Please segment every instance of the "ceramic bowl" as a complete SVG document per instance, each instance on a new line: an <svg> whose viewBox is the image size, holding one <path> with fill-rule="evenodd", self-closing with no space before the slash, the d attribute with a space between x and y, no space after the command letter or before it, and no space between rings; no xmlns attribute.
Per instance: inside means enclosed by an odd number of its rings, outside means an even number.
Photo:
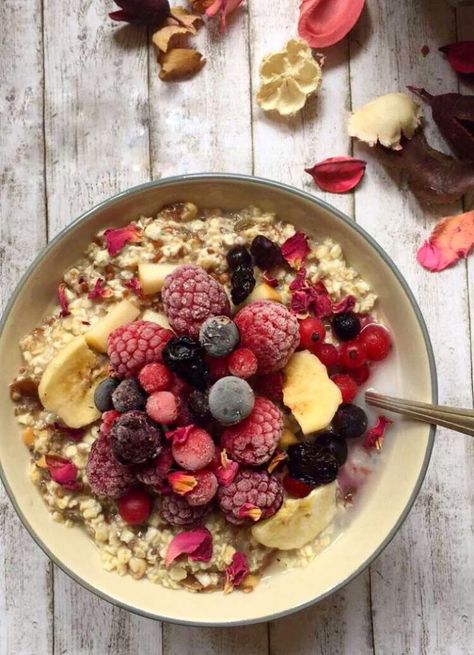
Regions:
<svg viewBox="0 0 474 655"><path fill-rule="evenodd" d="M52 520L39 494L28 478L29 453L22 442L9 396L8 385L21 365L18 338L32 329L53 305L57 284L65 269L75 262L96 232L106 227L124 225L142 215L154 215L163 204L189 199L199 205L238 209L253 203L274 212L308 234L321 237L330 236L340 243L347 259L373 286L379 296L379 311L394 333L395 349L372 383L378 391L431 403L437 400L435 368L431 346L423 319L412 293L397 268L373 238L340 212L312 195L275 182L245 176L208 174L170 178L139 186L119 194L95 207L73 222L43 250L20 282L4 314L0 334L0 360L2 364L0 407L2 434L0 441L1 476L15 509L31 535L50 558L76 581L108 601L144 616L193 625L232 625L253 623L276 618L317 602L341 587L365 569L391 540L407 515L421 486L429 460L435 434L429 426L397 419L386 442L378 471L358 502L348 526L333 543L306 567L267 574L251 595L238 592L225 596L220 592L201 594L169 590L145 580L138 581L107 572L102 567L98 551L81 528L68 528Z"/></svg>

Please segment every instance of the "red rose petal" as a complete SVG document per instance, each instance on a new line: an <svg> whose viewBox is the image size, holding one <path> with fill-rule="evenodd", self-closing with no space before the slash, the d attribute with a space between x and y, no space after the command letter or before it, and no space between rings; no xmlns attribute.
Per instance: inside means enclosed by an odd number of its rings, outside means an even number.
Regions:
<svg viewBox="0 0 474 655"><path fill-rule="evenodd" d="M93 289L88 293L88 298L92 300L110 297L113 293L110 288L105 288L105 282L102 278L98 278L95 284Z"/></svg>
<svg viewBox="0 0 474 655"><path fill-rule="evenodd" d="M58 299L61 309L60 313L60 317L65 317L70 315L69 304L65 293L66 287L66 283L60 283L57 290L57 295Z"/></svg>
<svg viewBox="0 0 474 655"><path fill-rule="evenodd" d="M262 278L266 284L273 288L279 287L279 283L278 279L272 276L267 272L263 273Z"/></svg>
<svg viewBox="0 0 474 655"><path fill-rule="evenodd" d="M302 266L289 286L291 292L290 310L300 318L307 316L311 310L317 317L323 318L332 314L333 303L323 283L319 281L313 286L306 277L306 270Z"/></svg>
<svg viewBox="0 0 474 655"><path fill-rule="evenodd" d="M322 48L330 46L342 40L358 21L366 0L303 0L300 9L300 16L298 26L298 34L313 48Z"/></svg>
<svg viewBox="0 0 474 655"><path fill-rule="evenodd" d="M344 313L352 310L356 303L356 299L353 295L348 295L340 300L339 302L332 304L332 313L335 314Z"/></svg>
<svg viewBox="0 0 474 655"><path fill-rule="evenodd" d="M213 548L212 535L207 528L198 528L197 529L180 533L173 538L169 544L165 558L165 564L167 567L178 557L183 554L188 554L190 559L194 561L201 561L208 562L212 557Z"/></svg>
<svg viewBox="0 0 474 655"><path fill-rule="evenodd" d="M77 485L76 479L77 477L77 468L74 463L73 463L67 459L54 455L45 455L45 461L50 475L53 480L59 484L71 490L77 490Z"/></svg>
<svg viewBox="0 0 474 655"><path fill-rule="evenodd" d="M378 417L377 422L373 428L369 430L364 441L364 448L368 449L375 448L378 450L381 450L386 430L393 422L382 415Z"/></svg>
<svg viewBox="0 0 474 655"><path fill-rule="evenodd" d="M345 193L355 188L360 182L364 176L366 165L365 161L351 157L345 156L328 158L316 164L312 167L304 170L312 176L316 184L323 190L333 193Z"/></svg>
<svg viewBox="0 0 474 655"><path fill-rule="evenodd" d="M284 258L288 264L294 268L299 269L307 255L310 251L310 247L308 245L308 236L301 232L296 232L293 236L286 240L281 246L281 251Z"/></svg>
<svg viewBox="0 0 474 655"><path fill-rule="evenodd" d="M131 224L123 228L113 229L107 229L104 233L107 249L109 253L112 257L120 253L127 243L135 243L141 241L141 235L139 230L136 225Z"/></svg>
<svg viewBox="0 0 474 655"><path fill-rule="evenodd" d="M461 41L463 42L454 43L438 48L441 52L445 53L452 68L458 73L467 74L474 73L474 41Z"/></svg>
<svg viewBox="0 0 474 655"><path fill-rule="evenodd" d="M238 515L240 519L249 518L256 522L261 518L262 514L262 510L257 506L251 503L245 503L238 509Z"/></svg>
<svg viewBox="0 0 474 655"><path fill-rule="evenodd" d="M228 458L225 448L220 452L220 466L216 467L214 471L220 485L223 486L227 486L232 483L236 476L239 469L238 463Z"/></svg>
<svg viewBox="0 0 474 655"><path fill-rule="evenodd" d="M224 593L230 593L236 587L240 586L245 578L249 573L249 568L246 556L242 552L238 551L233 556L232 563L226 568L225 572L226 578L224 588Z"/></svg>
<svg viewBox="0 0 474 655"><path fill-rule="evenodd" d="M459 215L443 218L435 227L431 235L424 245L420 247L417 253L417 261L426 269L433 272L438 272L454 264L461 258L466 257L474 246L474 211L470 211Z"/></svg>
<svg viewBox="0 0 474 655"><path fill-rule="evenodd" d="M140 282L137 276L133 276L129 281L125 282L124 286L128 288L140 298L144 295L143 294Z"/></svg>
<svg viewBox="0 0 474 655"><path fill-rule="evenodd" d="M166 438L171 440L177 443L183 443L187 440L190 433L195 427L193 424L187 426L178 428L172 431L165 432Z"/></svg>

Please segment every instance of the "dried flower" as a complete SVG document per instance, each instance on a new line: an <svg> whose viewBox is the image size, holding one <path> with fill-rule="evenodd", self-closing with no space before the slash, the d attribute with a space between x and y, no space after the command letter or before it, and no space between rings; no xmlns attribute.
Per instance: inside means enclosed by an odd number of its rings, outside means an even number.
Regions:
<svg viewBox="0 0 474 655"><path fill-rule="evenodd" d="M355 297L351 295L346 296L336 303L332 303L332 313L335 314L344 313L352 310L355 306L357 301Z"/></svg>
<svg viewBox="0 0 474 655"><path fill-rule="evenodd" d="M281 246L281 252L283 257L289 265L294 268L299 269L310 250L308 243L308 236L302 232L296 232L293 236L287 239Z"/></svg>
<svg viewBox="0 0 474 655"><path fill-rule="evenodd" d="M369 430L365 438L364 443L364 448L369 449L376 448L377 450L381 450L386 430L393 422L382 415L378 417L377 422L373 428Z"/></svg>
<svg viewBox="0 0 474 655"><path fill-rule="evenodd" d="M451 66L457 73L466 74L474 73L474 41L461 41L463 42L454 43L438 48L441 52L445 53Z"/></svg>
<svg viewBox="0 0 474 655"><path fill-rule="evenodd" d="M204 65L206 61L198 51L191 48L173 48L162 55L159 59L161 65L160 78L164 81L171 81L191 76L198 72Z"/></svg>
<svg viewBox="0 0 474 655"><path fill-rule="evenodd" d="M430 237L421 248L417 251L417 261L425 268L430 271L435 272L440 271L454 264L461 258L466 257L474 246L474 211L470 211L459 215L443 218L435 227Z"/></svg>
<svg viewBox="0 0 474 655"><path fill-rule="evenodd" d="M109 17L114 21L141 24L152 27L156 27L163 23L165 19L169 16L170 9L168 0L113 0L122 9L109 13Z"/></svg>
<svg viewBox="0 0 474 655"><path fill-rule="evenodd" d="M195 35L199 26L203 20L201 16L191 13L182 7L173 7L170 12L170 16L162 27L153 34L152 41L161 52L167 52L175 36L189 34Z"/></svg>
<svg viewBox="0 0 474 655"><path fill-rule="evenodd" d="M61 309L60 313L60 317L65 317L70 315L69 305L66 294L66 288L67 288L65 283L60 283L58 287L57 292L58 301L60 305Z"/></svg>
<svg viewBox="0 0 474 655"><path fill-rule="evenodd" d="M131 290L131 291L139 297L143 297L143 294L139 278L135 276L128 281L124 283L124 286Z"/></svg>
<svg viewBox="0 0 474 655"><path fill-rule="evenodd" d="M243 552L236 551L233 556L232 563L226 568L225 573L226 579L225 577L224 593L227 594L231 592L242 584L245 578L248 574L250 570L248 564L247 558Z"/></svg>
<svg viewBox="0 0 474 655"><path fill-rule="evenodd" d="M349 135L373 146L378 142L388 148L398 150L402 148L400 141L403 134L407 139L411 139L414 133L421 123L422 111L420 106L404 93L390 93L379 97L353 112L348 121L348 131Z"/></svg>
<svg viewBox="0 0 474 655"><path fill-rule="evenodd" d="M298 34L313 48L325 48L341 41L355 25L359 18L366 0L332 0L328 2L324 0L303 0L300 7L300 16L298 26Z"/></svg>
<svg viewBox="0 0 474 655"><path fill-rule="evenodd" d="M243 0L213 0L213 2L207 7L205 12L207 16L211 18L217 15L220 16L219 28L221 33L225 32L227 28L227 16L237 9L242 4Z"/></svg>
<svg viewBox="0 0 474 655"><path fill-rule="evenodd" d="M333 193L345 193L355 188L360 182L364 175L366 166L366 162L362 160L347 156L329 158L317 163L311 168L304 169L306 172L312 176L316 184L323 190Z"/></svg>
<svg viewBox="0 0 474 655"><path fill-rule="evenodd" d="M125 227L114 229L108 229L104 232L104 236L106 243L106 245L109 255L113 257L120 253L126 244L139 242L141 239L141 234L138 228L135 224L131 224Z"/></svg>
<svg viewBox="0 0 474 655"><path fill-rule="evenodd" d="M170 566L175 559L183 554L188 554L190 560L208 562L212 558L213 546L213 542L212 535L208 529L201 527L193 530L180 533L175 536L169 544L165 558L165 566Z"/></svg>
<svg viewBox="0 0 474 655"><path fill-rule="evenodd" d="M114 294L110 288L105 288L105 282L102 278L98 278L95 283L94 287L88 294L88 299L94 300L99 299L110 297Z"/></svg>
<svg viewBox="0 0 474 655"><path fill-rule="evenodd" d="M77 476L77 468L74 463L64 458L51 454L49 455L45 455L45 461L49 474L54 481L68 489L73 490L78 490L78 485L76 480Z"/></svg>
<svg viewBox="0 0 474 655"><path fill-rule="evenodd" d="M232 483L236 476L239 469L238 463L228 458L227 453L225 449L223 449L220 454L221 465L216 468L215 473L216 476L220 485L227 486Z"/></svg>
<svg viewBox="0 0 474 655"><path fill-rule="evenodd" d="M175 443L181 444L186 442L190 433L196 427L191 424L191 425L180 427L172 431L165 432L165 437L171 440Z"/></svg>
<svg viewBox="0 0 474 655"><path fill-rule="evenodd" d="M196 11L197 13L204 14L208 8L212 6L215 2L215 0L188 0L190 5L191 5L193 11Z"/></svg>
<svg viewBox="0 0 474 655"><path fill-rule="evenodd" d="M180 495L184 495L188 493L194 489L197 484L197 480L195 476L191 474L186 473L183 471L175 471L167 475L169 476L167 478L170 486L172 490L176 493Z"/></svg>
<svg viewBox="0 0 474 655"><path fill-rule="evenodd" d="M309 96L317 92L320 86L322 77L321 65L313 58L311 49L305 42L297 40L290 40L286 45L284 50L267 55L260 66L260 79L261 85L257 95L257 103L266 111L277 111L280 115L287 116L293 115L303 108Z"/></svg>

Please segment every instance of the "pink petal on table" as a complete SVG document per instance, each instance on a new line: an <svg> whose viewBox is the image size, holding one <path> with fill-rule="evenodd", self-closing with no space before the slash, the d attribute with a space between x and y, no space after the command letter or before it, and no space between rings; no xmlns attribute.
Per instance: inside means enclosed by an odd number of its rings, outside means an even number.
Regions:
<svg viewBox="0 0 474 655"><path fill-rule="evenodd" d="M312 176L316 184L323 190L333 193L345 193L355 188L360 182L364 175L366 166L366 162L362 160L346 156L328 158L316 164L311 168L304 169L306 172Z"/></svg>
<svg viewBox="0 0 474 655"><path fill-rule="evenodd" d="M417 253L417 261L425 268L430 271L435 272L443 270L449 266L454 264L461 258L466 257L474 246L474 211L470 211L459 215L444 218L437 224L428 240L419 249Z"/></svg>
<svg viewBox="0 0 474 655"><path fill-rule="evenodd" d="M193 530L177 534L171 541L168 547L165 559L165 564L167 567L178 557L183 554L188 554L190 559L194 561L202 561L206 562L211 559L213 550L212 535L207 528L197 528Z"/></svg>
<svg viewBox="0 0 474 655"><path fill-rule="evenodd" d="M220 13L220 32L223 33L226 31L227 25L227 16L234 11L242 4L243 0L215 0L211 6L205 12L208 17L213 17Z"/></svg>
<svg viewBox="0 0 474 655"><path fill-rule="evenodd" d="M461 42L453 43L439 48L440 51L446 54L448 60L452 68L458 73L467 74L474 73L474 41L463 41Z"/></svg>
<svg viewBox="0 0 474 655"><path fill-rule="evenodd" d="M304 0L300 6L300 16L298 24L298 33L312 48L324 48L332 45L342 40L358 21L366 0Z"/></svg>

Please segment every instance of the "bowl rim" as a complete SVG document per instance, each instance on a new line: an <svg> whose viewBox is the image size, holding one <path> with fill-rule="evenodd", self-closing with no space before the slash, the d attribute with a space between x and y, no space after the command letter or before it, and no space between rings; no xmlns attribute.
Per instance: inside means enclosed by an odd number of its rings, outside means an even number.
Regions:
<svg viewBox="0 0 474 655"><path fill-rule="evenodd" d="M104 200L82 213L57 234L38 254L22 275L4 309L0 322L0 340L11 310L35 268L48 254L61 239L98 212L130 196L150 189L189 182L236 182L261 185L276 189L311 202L334 214L351 229L358 233L366 240L389 267L404 291L414 312L422 333L429 363L430 373L432 403L436 404L438 400L438 386L436 366L432 345L424 318L417 301L407 282L391 258L371 235L346 214L319 197L287 184L266 178L244 174L205 172L172 176L139 184L117 193ZM3 465L0 459L0 479L18 516L32 538L51 561L76 582L88 591L100 598L131 613L158 621L187 626L204 627L230 627L257 624L282 618L316 604L344 587L369 567L390 543L406 519L417 497L425 477L433 450L436 427L430 426L426 450L422 466L412 493L405 507L392 529L377 549L349 576L331 589L318 595L310 600L288 609L252 619L229 621L195 621L164 617L127 604L94 587L72 571L55 555L35 532L19 505L7 481Z"/></svg>

